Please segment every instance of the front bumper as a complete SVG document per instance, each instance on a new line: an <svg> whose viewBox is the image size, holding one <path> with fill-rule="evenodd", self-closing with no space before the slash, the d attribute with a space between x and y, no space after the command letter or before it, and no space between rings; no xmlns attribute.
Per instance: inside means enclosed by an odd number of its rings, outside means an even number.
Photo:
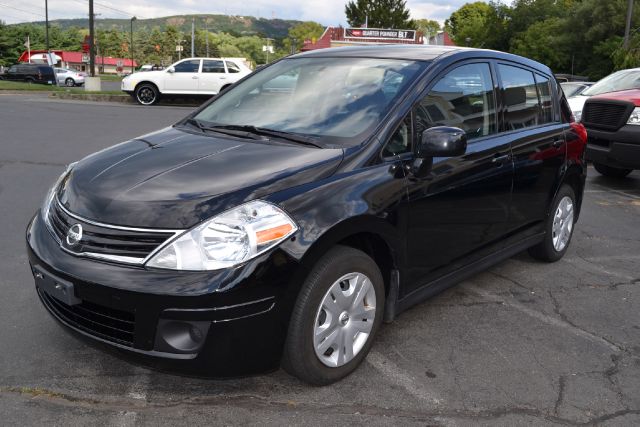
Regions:
<svg viewBox="0 0 640 427"><path fill-rule="evenodd" d="M640 126L634 125L626 125L615 132L611 132L588 128L588 141L586 151L586 159L593 162L624 169L640 169Z"/></svg>
<svg viewBox="0 0 640 427"><path fill-rule="evenodd" d="M233 270L212 272L175 272L114 264L75 256L62 251L37 214L27 228L27 248L39 298L51 315L64 325L84 337L128 355L144 364L164 370L203 376L227 377L268 371L278 367L286 334L292 299L288 295L289 279L298 265L277 250Z"/></svg>

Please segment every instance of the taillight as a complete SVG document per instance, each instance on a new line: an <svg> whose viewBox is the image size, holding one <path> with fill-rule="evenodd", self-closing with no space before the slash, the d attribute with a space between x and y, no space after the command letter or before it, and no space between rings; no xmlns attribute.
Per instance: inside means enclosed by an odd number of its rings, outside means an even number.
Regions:
<svg viewBox="0 0 640 427"><path fill-rule="evenodd" d="M570 124L571 127L578 136L581 141L585 146L587 142L587 131L585 127L582 123L578 122L574 122Z"/></svg>

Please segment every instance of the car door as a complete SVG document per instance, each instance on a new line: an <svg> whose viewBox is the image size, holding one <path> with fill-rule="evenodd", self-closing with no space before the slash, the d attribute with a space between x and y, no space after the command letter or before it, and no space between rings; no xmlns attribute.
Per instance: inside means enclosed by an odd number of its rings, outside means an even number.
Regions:
<svg viewBox="0 0 640 427"><path fill-rule="evenodd" d="M18 67L17 65L12 65L8 70L5 76L6 79L12 81L21 80L24 78L19 76Z"/></svg>
<svg viewBox="0 0 640 427"><path fill-rule="evenodd" d="M548 207L561 175L566 158L566 145L563 133L567 126L561 122L559 113L553 100L557 95L549 77L538 72L512 63L498 63L496 67L500 82L502 102L504 106L503 131L511 143L514 161L514 182L510 218L510 230L523 231L527 234L534 234L540 231L536 224L540 225L546 216Z"/></svg>
<svg viewBox="0 0 640 427"><path fill-rule="evenodd" d="M198 94L201 59L188 59L180 62L171 67L164 75L164 88L161 90L166 93ZM173 72L170 71L172 68Z"/></svg>
<svg viewBox="0 0 640 427"><path fill-rule="evenodd" d="M204 59L203 62L202 70L199 81L200 82L199 91L204 94L216 94L220 91L221 87L227 83L227 75L224 63L222 60L212 60Z"/></svg>
<svg viewBox="0 0 640 427"><path fill-rule="evenodd" d="M410 177L408 181L409 203L407 241L408 280L403 288L403 295L457 268L498 248L507 229L513 174L510 141L499 134L496 101L497 84L491 61L484 61L460 63L441 74L414 108L414 127L415 141L419 141L424 130L434 126L451 126L460 128L467 133L468 145L465 155L448 158L433 158L429 174Z"/></svg>

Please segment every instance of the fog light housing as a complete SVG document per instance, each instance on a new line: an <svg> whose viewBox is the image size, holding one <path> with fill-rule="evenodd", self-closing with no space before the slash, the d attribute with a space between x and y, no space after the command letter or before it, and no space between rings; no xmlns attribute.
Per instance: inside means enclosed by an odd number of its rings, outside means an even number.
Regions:
<svg viewBox="0 0 640 427"><path fill-rule="evenodd" d="M154 349L158 351L172 353L197 353L203 345L206 339L209 327L211 323L210 321L190 321L166 319L159 319L158 327Z"/></svg>

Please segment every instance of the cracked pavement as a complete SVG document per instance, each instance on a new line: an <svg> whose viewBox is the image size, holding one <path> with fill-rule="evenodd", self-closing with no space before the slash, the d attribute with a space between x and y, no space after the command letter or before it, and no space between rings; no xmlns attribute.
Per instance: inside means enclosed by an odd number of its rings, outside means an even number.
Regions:
<svg viewBox="0 0 640 427"><path fill-rule="evenodd" d="M147 370L79 341L51 319L37 299L24 247L24 228L64 165L101 148L173 123L190 110L182 107L151 107L56 101L31 95L0 95L0 216L3 220L0 253L0 418L5 425L81 425L94 424L120 426L169 424L334 425L338 423L360 425L590 425L623 426L640 425L640 175L639 171L621 182L603 178L590 168L583 210L566 258L554 264L539 263L524 252L405 312L391 324L383 327L366 362L352 375L336 385L313 389L280 371L260 376L228 380L188 378Z"/></svg>

